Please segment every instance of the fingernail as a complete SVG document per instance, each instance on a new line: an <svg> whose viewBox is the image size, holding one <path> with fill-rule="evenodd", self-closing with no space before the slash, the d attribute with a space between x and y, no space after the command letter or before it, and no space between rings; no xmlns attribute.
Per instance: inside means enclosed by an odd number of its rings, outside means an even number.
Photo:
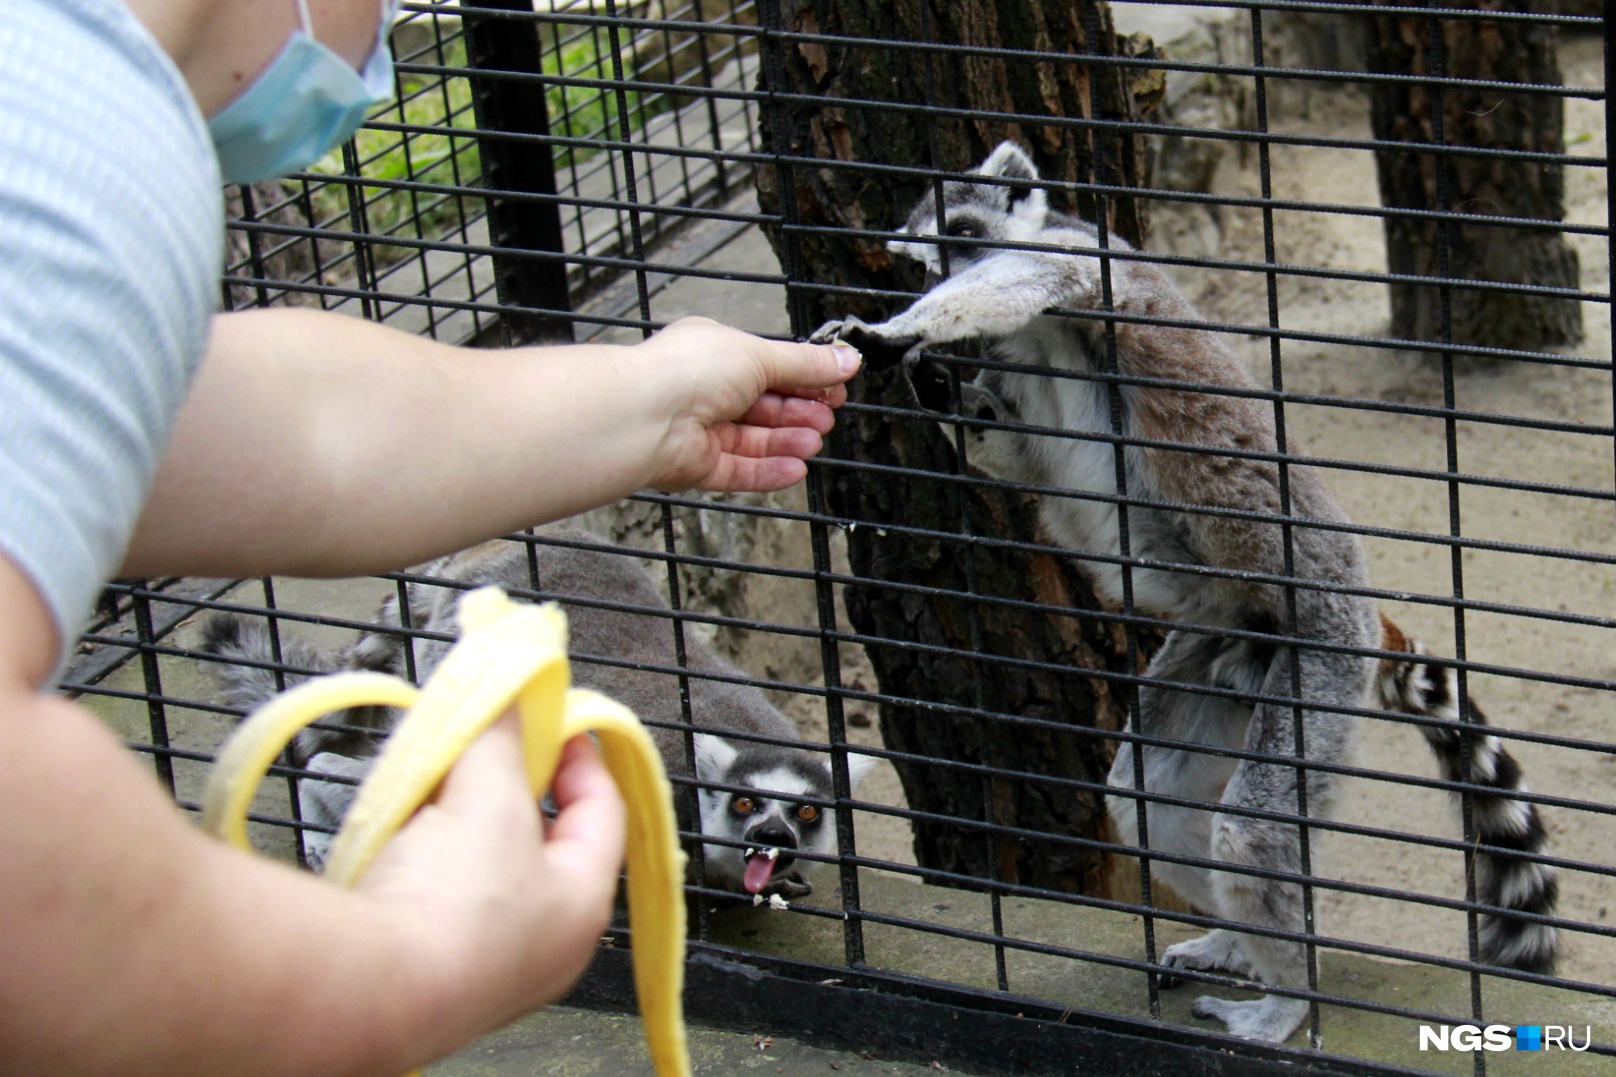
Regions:
<svg viewBox="0 0 1616 1077"><path fill-rule="evenodd" d="M846 344L837 344L832 346L837 358L841 374L850 375L858 370L862 362L862 357L857 350Z"/></svg>

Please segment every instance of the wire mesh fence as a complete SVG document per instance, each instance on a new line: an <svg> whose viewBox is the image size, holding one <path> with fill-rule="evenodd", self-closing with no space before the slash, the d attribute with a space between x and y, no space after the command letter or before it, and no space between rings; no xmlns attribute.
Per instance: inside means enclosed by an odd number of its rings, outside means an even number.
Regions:
<svg viewBox="0 0 1616 1077"><path fill-rule="evenodd" d="M400 94L347 146L299 177L232 190L224 307L317 306L472 347L590 339L626 342L692 312L800 340L831 319L866 350L867 366L804 490L771 498L653 494L378 580L124 580L112 586L64 684L106 715L186 807L245 702L317 672L366 662L421 680L453 634L452 597L485 581L569 606L578 678L635 699L677 777L691 852L695 947L753 970L705 973L704 990L733 996L766 969L827 1013L884 1018L890 1051L938 1032L931 1002L966 1015L954 1057L988 1071L1069 1072L1077 1057L1120 1072L1254 1072L1302 1060L1324 1072L1516 1072L1538 1041L1559 1073L1602 1072L1616 1052L1616 930L1611 925L1616 455L1610 334L1609 69L1602 12L1524 3L1461 8L1279 2L1207 5L970 2L408 3L394 34ZM330 759L366 757L386 719L348 714L278 772L257 804L255 842L282 857L317 863L353 775ZM1508 1054L1480 1047L1455 1028L1509 1026ZM1033 1044L1086 1031L1099 1038L1052 1057Z"/></svg>

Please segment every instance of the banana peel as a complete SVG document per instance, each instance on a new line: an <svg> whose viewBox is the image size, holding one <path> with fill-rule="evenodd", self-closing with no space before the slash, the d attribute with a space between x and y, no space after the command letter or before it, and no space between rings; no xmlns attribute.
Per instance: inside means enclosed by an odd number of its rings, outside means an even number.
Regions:
<svg viewBox="0 0 1616 1077"><path fill-rule="evenodd" d="M649 1051L657 1077L690 1077L682 1007L685 907L682 891L685 855L679 845L671 791L655 742L629 710L599 693L571 688L565 614L556 606L515 603L496 587L469 592L460 602L461 637L422 689L385 674L352 672L315 679L284 693L246 719L221 751L207 781L203 799L203 828L239 848L249 849L245 816L260 781L291 739L313 721L353 706L382 705L406 710L361 786L334 842L324 875L345 888L355 885L390 838L432 794L469 745L514 703L519 713L527 774L537 797L550 787L564 743L577 733L592 732L628 807L627 882L635 982Z"/></svg>

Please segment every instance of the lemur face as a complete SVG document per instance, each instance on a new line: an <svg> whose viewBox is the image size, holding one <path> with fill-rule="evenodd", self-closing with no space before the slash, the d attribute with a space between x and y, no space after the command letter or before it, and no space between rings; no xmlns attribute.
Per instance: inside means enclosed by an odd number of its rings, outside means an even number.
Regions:
<svg viewBox="0 0 1616 1077"><path fill-rule="evenodd" d="M922 262L928 270L928 288L943 276L941 250L946 249L950 273L994 252L994 246L972 242L976 240L1018 242L1031 241L1045 225L1048 201L1042 188L1020 185L1012 186L955 180L943 183L943 229L940 234L935 192L928 192L913 209L897 236L930 237L944 242L896 239L888 242L890 252ZM974 173L984 177L1031 182L1040 178L1032 160L1013 142L1002 142ZM967 242L948 243L949 238Z"/></svg>
<svg viewBox="0 0 1616 1077"><path fill-rule="evenodd" d="M704 860L709 885L757 894L785 891L798 896L809 891L795 862L802 851L829 856L836 848L834 812L822 804L835 796L828 757L817 757L805 752L744 743L706 734L697 736L697 771L700 781L740 789L701 789L700 795L702 834L725 840L727 844L705 843ZM856 783L871 761L868 757L849 756L851 782Z"/></svg>
<svg viewBox="0 0 1616 1077"><path fill-rule="evenodd" d="M1036 482L1048 442L1004 427L1008 424L1051 424L1046 399L1051 391L1047 380L1029 372L969 364L965 326L981 325L982 297L1009 295L1031 276L1062 281L1101 263L1085 255L1101 246L1099 231L1079 219L1051 211L1038 172L1030 158L1012 142L997 147L970 177L942 185L943 221L939 232L936 192L923 196L904 225L888 249L926 264L932 304L917 304L887 324L904 324L903 344L927 337L916 310L938 326L935 338L949 341L946 360L912 345L902 351L905 376L919 406L941 417L949 441L962 436L970 466L995 478ZM1082 334L1098 323L1032 326L1019 322L1013 334L983 334L978 343L997 362L1033 367L1086 354ZM972 296L939 288L945 261L951 279L968 272ZM1109 246L1127 250L1127 243L1111 236ZM866 336L880 340L880 329L865 328ZM1075 302L1083 290L1073 281L1070 289Z"/></svg>
<svg viewBox="0 0 1616 1077"><path fill-rule="evenodd" d="M711 844L705 848L709 880L720 879L749 893L763 893L777 877L789 878L798 850L826 853L833 845L834 826L826 827L830 811L803 798L829 798L828 771L819 781L807 782L787 770L744 780L730 779L733 783L754 788L746 793L703 792L703 833L744 844L744 847Z"/></svg>
<svg viewBox="0 0 1616 1077"><path fill-rule="evenodd" d="M998 250L990 241L1017 242L1036 241L1048 218L1046 192L1035 186L1012 186L956 180L943 184L944 217L943 234L939 237L935 192L926 194L912 211L900 235L943 238L944 242L896 240L887 243L893 253L920 261L928 268L928 289L942 279L942 251L946 253L950 274L992 255ZM984 382L985 371L963 382L957 411L947 368L917 355L905 359L905 375L921 408L938 413L994 421L1011 419L1010 408L996 386ZM1009 141L1001 143L973 173L980 176L1032 182L1040 177L1032 161L1019 147ZM947 243L948 238L988 243Z"/></svg>

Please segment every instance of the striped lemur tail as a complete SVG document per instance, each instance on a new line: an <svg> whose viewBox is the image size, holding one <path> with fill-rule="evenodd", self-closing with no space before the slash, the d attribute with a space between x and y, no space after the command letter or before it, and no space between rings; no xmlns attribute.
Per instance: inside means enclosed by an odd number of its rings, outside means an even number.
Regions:
<svg viewBox="0 0 1616 1077"><path fill-rule="evenodd" d="M313 677L346 669L401 674L404 666L400 641L382 634L365 636L360 643L339 652L322 652L295 638L281 636L281 661L276 663L271 637L262 620L217 612L203 622L200 650L224 660L213 668L227 704L248 711L255 710L284 691ZM302 767L317 754L330 752L357 757L374 756L380 735L390 729L394 712L388 707L356 707L332 716L300 732L291 744L294 761Z"/></svg>
<svg viewBox="0 0 1616 1077"><path fill-rule="evenodd" d="M1470 738L1469 784L1480 788L1470 794L1477 844L1532 854L1543 852L1547 844L1545 829L1534 805L1511 796L1526 789L1519 765L1496 737L1486 732L1487 718L1467 695L1467 711L1478 732ZM1458 723L1460 716L1457 676L1454 668L1417 660L1406 661L1382 659L1376 683L1377 704L1384 709ZM1477 899L1482 904L1539 915L1553 915L1559 887L1552 867L1503 853L1482 853L1477 856ZM1483 915L1479 930L1480 958L1489 964L1552 975L1559 948L1556 928L1498 913ZM1461 730L1453 726L1421 725L1421 731L1439 761L1444 780L1465 781ZM1382 615L1383 649L1418 656L1426 653L1423 646Z"/></svg>

